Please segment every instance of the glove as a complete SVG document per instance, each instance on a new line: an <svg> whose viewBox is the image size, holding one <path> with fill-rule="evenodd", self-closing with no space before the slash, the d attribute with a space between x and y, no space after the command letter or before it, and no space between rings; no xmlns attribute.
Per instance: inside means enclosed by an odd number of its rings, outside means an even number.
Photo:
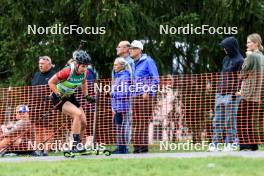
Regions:
<svg viewBox="0 0 264 176"><path fill-rule="evenodd" d="M58 98L61 102L62 98L61 94L55 94L57 98Z"/></svg>
<svg viewBox="0 0 264 176"><path fill-rule="evenodd" d="M85 97L88 103L95 103L95 98L88 95Z"/></svg>
<svg viewBox="0 0 264 176"><path fill-rule="evenodd" d="M67 98L68 96L69 95L56 94L55 94L60 101L61 101Z"/></svg>

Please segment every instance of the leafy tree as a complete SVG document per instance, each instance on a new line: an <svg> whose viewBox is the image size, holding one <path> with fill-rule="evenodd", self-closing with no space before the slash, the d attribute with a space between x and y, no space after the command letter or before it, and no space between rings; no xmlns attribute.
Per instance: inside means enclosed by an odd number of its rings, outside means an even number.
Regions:
<svg viewBox="0 0 264 176"><path fill-rule="evenodd" d="M219 65L221 64L224 53L218 44L226 36L217 34L211 35L160 34L160 25L167 25L171 27L185 26L190 23L197 27L205 24L216 27L221 26L238 27L238 34L234 35L239 39L241 50L244 54L246 37L250 33L256 32L263 36L264 26L264 2L261 0L254 0L250 1L246 0L218 0L214 1L206 0L177 0L144 1L138 0L100 0L96 1L88 0L70 0L66 1L60 0L49 1L41 0L2 0L0 11L0 78L2 86L28 85L34 72L37 70L37 58L41 55L50 55L58 68L61 68L71 56L72 51L76 49L80 40L82 39L87 41L87 50L91 55L98 71L101 77L109 77L113 61L115 57L115 48L120 40L130 40L139 39L145 42L145 52L154 58L158 66L160 74L194 73L213 72L219 71ZM97 34L91 35L74 33L70 35L36 34L28 34L28 25L33 25L45 27L59 25L64 26L75 25L85 27L105 27L106 34ZM173 62L178 64L178 67L173 68Z"/></svg>

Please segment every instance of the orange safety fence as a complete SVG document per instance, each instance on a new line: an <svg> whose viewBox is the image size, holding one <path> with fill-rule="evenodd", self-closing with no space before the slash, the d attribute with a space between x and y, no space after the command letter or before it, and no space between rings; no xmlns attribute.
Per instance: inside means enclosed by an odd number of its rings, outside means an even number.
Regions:
<svg viewBox="0 0 264 176"><path fill-rule="evenodd" d="M251 73L245 78L240 78L239 73L233 73L222 75L219 73L207 73L205 74L198 74L166 76L159 77L159 88L155 95L145 100L140 96L135 96L131 95L129 99L129 109L126 115L122 114L121 121L117 122L111 109L111 94L106 92L111 84L112 79L103 79L95 81L97 86L92 82L89 82L89 94L97 98L97 104L87 103L79 90L76 95L84 110L87 118L87 127L84 141L89 142L103 143L107 145L116 145L118 135L122 135L119 139L119 144L153 145L157 144L161 141L178 142L190 140L194 143L205 141L221 143L227 142L230 143L235 142L253 144L264 144L264 105L262 100L264 92L262 75L257 73ZM34 145L42 143L65 143L71 141L71 127L72 119L56 110L51 110L53 107L52 102L47 98L51 92L47 85L45 86L36 86L18 87L0 88L0 148L7 144L11 150L34 150ZM9 127L17 121L15 107L23 103L29 107L29 116L31 124L27 129L19 130L9 135L3 135L14 127ZM243 86L242 97L234 95L236 92L241 90L241 86ZM98 91L98 85L102 85L105 91ZM124 124L124 118L127 118L127 125Z"/></svg>

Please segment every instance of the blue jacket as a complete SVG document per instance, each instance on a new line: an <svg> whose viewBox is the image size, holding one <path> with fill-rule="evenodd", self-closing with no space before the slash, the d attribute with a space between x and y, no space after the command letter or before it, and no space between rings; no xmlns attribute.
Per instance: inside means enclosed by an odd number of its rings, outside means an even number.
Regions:
<svg viewBox="0 0 264 176"><path fill-rule="evenodd" d="M87 81L92 81L96 79L96 75L92 67L88 67L88 69L89 73L87 77Z"/></svg>
<svg viewBox="0 0 264 176"><path fill-rule="evenodd" d="M132 70L132 76L135 70L135 64L133 59L129 56L124 59L128 62L128 63L130 66Z"/></svg>
<svg viewBox="0 0 264 176"><path fill-rule="evenodd" d="M225 39L219 44L227 51L227 54L224 59L223 62L221 72L221 77L219 78L218 87L218 93L223 94L221 95L231 94L235 95L236 90L237 92L240 86L240 82L238 76L238 71L240 71L242 67L243 61L243 57L240 52L239 50L239 46L237 40L233 37L229 37Z"/></svg>
<svg viewBox="0 0 264 176"><path fill-rule="evenodd" d="M158 71L156 65L154 61L151 57L146 55L147 54L142 54L140 58L136 61L135 62L135 69L133 77L134 87L133 91L133 95L136 96L141 95L148 91L150 95L151 96L155 95L156 92L158 88L159 80L159 76Z"/></svg>
<svg viewBox="0 0 264 176"><path fill-rule="evenodd" d="M130 75L129 71L125 70L122 70L122 71L115 73L114 74L114 78L112 83L111 102L111 108L116 112L127 112L129 111L130 99L130 93L129 89L130 83Z"/></svg>

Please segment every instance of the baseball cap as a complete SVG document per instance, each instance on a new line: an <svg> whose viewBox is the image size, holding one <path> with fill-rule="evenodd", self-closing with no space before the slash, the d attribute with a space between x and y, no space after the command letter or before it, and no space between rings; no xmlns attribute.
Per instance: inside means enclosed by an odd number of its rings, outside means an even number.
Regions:
<svg viewBox="0 0 264 176"><path fill-rule="evenodd" d="M138 48L142 50L143 50L143 45L139 40L135 40L130 44L130 48Z"/></svg>
<svg viewBox="0 0 264 176"><path fill-rule="evenodd" d="M19 105L20 106L17 106L16 110L18 111L16 112L22 113L20 112L26 113L24 112L29 112L29 110L28 106L24 105Z"/></svg>

